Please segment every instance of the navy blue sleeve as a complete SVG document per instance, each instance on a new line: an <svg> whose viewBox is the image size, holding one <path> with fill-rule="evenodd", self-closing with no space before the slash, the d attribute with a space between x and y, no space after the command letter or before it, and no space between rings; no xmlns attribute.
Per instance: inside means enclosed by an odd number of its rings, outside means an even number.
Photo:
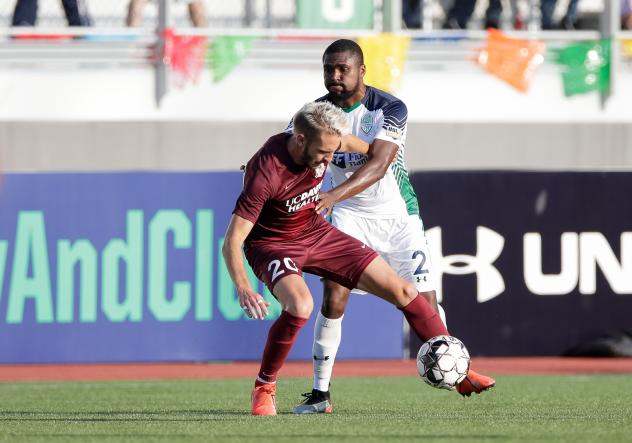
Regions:
<svg viewBox="0 0 632 443"><path fill-rule="evenodd" d="M402 144L406 134L407 118L408 113L406 105L400 100L396 100L389 103L382 108L383 114L383 120L382 127L376 136L376 138L382 139L393 142L399 145Z"/></svg>

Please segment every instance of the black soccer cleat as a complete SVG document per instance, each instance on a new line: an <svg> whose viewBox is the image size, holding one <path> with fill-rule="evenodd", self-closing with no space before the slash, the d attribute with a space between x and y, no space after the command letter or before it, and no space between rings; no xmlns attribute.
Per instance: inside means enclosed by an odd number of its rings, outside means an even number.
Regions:
<svg viewBox="0 0 632 443"><path fill-rule="evenodd" d="M325 392L314 389L310 392L301 395L306 398L303 402L293 409L293 414L308 414L329 413L333 412L333 405L330 398L330 391Z"/></svg>

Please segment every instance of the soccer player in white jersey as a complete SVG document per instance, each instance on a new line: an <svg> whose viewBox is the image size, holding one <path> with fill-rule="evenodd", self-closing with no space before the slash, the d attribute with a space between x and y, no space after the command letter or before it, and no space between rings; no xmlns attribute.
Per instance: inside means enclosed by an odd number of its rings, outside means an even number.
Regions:
<svg viewBox="0 0 632 443"><path fill-rule="evenodd" d="M404 160L404 148L407 126L407 107L401 100L383 91L364 84L365 67L361 48L353 40L341 39L330 44L323 54L324 83L329 93L316 101L328 101L342 108L349 118L353 134L370 144L373 152L371 159L364 155L351 153L335 153L330 165L333 188L328 192L322 192L317 209L331 216L331 222L341 230L362 241L381 255L401 277L412 282L420 292L442 316L445 324L445 317L436 300L436 285L416 195L410 182ZM341 325L350 290L329 280L324 280L323 304L316 320L313 345L314 383L312 392L304 394L305 400L293 410L296 414L333 412L329 389L335 357L341 340ZM495 380L470 371L464 381L456 387L463 396L481 392L494 386Z"/></svg>

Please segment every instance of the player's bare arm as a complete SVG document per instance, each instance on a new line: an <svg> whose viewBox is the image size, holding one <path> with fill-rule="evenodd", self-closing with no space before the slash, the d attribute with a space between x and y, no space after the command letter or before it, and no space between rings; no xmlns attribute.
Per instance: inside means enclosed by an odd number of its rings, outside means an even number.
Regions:
<svg viewBox="0 0 632 443"><path fill-rule="evenodd" d="M254 226L252 222L236 215L233 215L226 233L222 252L230 275L236 287L240 305L244 310L248 316L257 319L264 319L268 314L267 308L271 304L265 301L261 295L252 289L246 271L242 251L243 244L246 238Z"/></svg>
<svg viewBox="0 0 632 443"><path fill-rule="evenodd" d="M370 146L368 150L368 162L352 174L350 178L340 185L332 189L328 192L321 192L319 202L316 208L319 212L325 210L327 215L329 215L335 203L356 195L383 178L394 159L397 154L398 146L394 143L380 139L376 139Z"/></svg>
<svg viewBox="0 0 632 443"><path fill-rule="evenodd" d="M362 154L369 155L370 147L368 143L356 136L352 134L348 134L344 136L343 135L341 145L339 151L344 152L353 152Z"/></svg>

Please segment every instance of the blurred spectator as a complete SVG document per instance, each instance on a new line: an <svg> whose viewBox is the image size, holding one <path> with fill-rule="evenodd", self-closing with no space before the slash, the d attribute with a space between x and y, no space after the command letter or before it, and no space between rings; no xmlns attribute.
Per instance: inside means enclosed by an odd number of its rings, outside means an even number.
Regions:
<svg viewBox="0 0 632 443"><path fill-rule="evenodd" d="M447 13L446 21L443 27L445 29L465 29L470 19L476 4L476 0L454 0L451 8ZM484 29L492 28L499 29L500 25L502 13L502 0L489 0L485 15ZM511 0L512 12L517 13L517 9L515 4L515 0Z"/></svg>
<svg viewBox="0 0 632 443"><path fill-rule="evenodd" d="M187 0L189 15L193 26L198 27L207 27L208 23L205 6L203 0ZM143 19L142 12L148 0L130 0L126 22L127 26L134 27L141 26Z"/></svg>
<svg viewBox="0 0 632 443"><path fill-rule="evenodd" d="M421 28L421 0L403 0L402 5L402 17L407 29L417 29Z"/></svg>
<svg viewBox="0 0 632 443"><path fill-rule="evenodd" d="M546 30L554 29L557 27L561 29L575 29L578 0L571 0L569 1L566 13L558 25L555 24L553 16L556 8L557 0L541 0L540 4L541 16L541 29ZM476 0L454 0L451 7L446 15L446 20L443 26L444 29L466 29L476 4ZM485 19L484 28L499 28L501 23L502 9L502 0L489 0L485 15ZM516 1L512 0L511 4L514 17L514 26L518 28L522 27L522 19L516 14L518 13Z"/></svg>
<svg viewBox="0 0 632 443"><path fill-rule="evenodd" d="M61 0L61 1L69 26L92 26L92 21L89 16L85 0ZM37 18L38 0L17 0L12 19L12 26L34 26Z"/></svg>
<svg viewBox="0 0 632 443"><path fill-rule="evenodd" d="M447 12L445 21L443 25L443 29L466 29L471 16L474 10L476 0L454 0L451 7Z"/></svg>
<svg viewBox="0 0 632 443"><path fill-rule="evenodd" d="M566 12L564 16L556 26L554 22L553 16L556 8L557 0L541 0L541 28L544 30L551 30L556 28L568 30L573 30L576 28L577 16L577 7L580 0L569 0Z"/></svg>
<svg viewBox="0 0 632 443"><path fill-rule="evenodd" d="M621 5L621 13L622 21L621 25L622 29L632 30L632 0L622 0Z"/></svg>
<svg viewBox="0 0 632 443"><path fill-rule="evenodd" d="M486 11L485 18L484 28L486 29L490 28L499 29L502 13L502 5L501 0L489 0L488 7Z"/></svg>

